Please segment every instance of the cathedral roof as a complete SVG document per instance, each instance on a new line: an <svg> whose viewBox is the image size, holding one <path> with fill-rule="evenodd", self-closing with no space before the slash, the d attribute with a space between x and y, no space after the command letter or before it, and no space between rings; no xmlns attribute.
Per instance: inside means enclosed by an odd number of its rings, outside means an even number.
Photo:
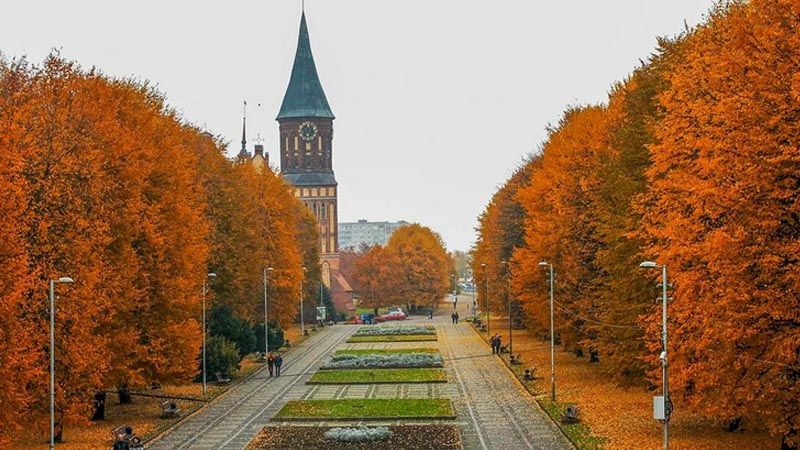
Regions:
<svg viewBox="0 0 800 450"><path fill-rule="evenodd" d="M277 119L314 117L335 119L330 108L318 76L310 46L305 14L303 12L301 19L297 49L289 83Z"/></svg>
<svg viewBox="0 0 800 450"><path fill-rule="evenodd" d="M294 186L336 186L337 183L333 174L331 173L283 173L283 178Z"/></svg>

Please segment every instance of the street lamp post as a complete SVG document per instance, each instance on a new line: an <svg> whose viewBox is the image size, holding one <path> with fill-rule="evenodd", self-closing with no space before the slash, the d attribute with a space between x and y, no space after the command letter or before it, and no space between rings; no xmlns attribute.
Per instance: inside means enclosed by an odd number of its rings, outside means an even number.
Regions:
<svg viewBox="0 0 800 450"><path fill-rule="evenodd" d="M61 278L49 280L50 306L50 449L53 450L55 447L55 284L70 284L75 281L69 277L59 277Z"/></svg>
<svg viewBox="0 0 800 450"><path fill-rule="evenodd" d="M203 281L202 292L202 323L203 331L202 354L202 394L206 396L207 387L206 350L207 342L206 307L207 279L216 277L216 274L209 272Z"/></svg>
<svg viewBox="0 0 800 450"><path fill-rule="evenodd" d="M266 359L269 352L269 328L268 323L269 319L268 296L268 273L274 270L272 267L266 267L263 271L263 280L264 302L264 311L265 343L265 347L264 358Z"/></svg>
<svg viewBox="0 0 800 450"><path fill-rule="evenodd" d="M453 306L454 310L456 309L457 305L457 286L458 280L457 275L454 274L450 276L453 281Z"/></svg>
<svg viewBox="0 0 800 450"><path fill-rule="evenodd" d="M513 339L512 328L511 305L511 267L509 261L501 261L501 265L505 265L507 268L507 290L508 312L509 316L508 321L509 343L509 351L510 359L513 355Z"/></svg>
<svg viewBox="0 0 800 450"><path fill-rule="evenodd" d="M669 422L671 414L671 403L669 397L668 370L667 348L667 305L668 301L667 292L668 287L667 266L658 264L652 261L644 261L638 266L642 268L653 269L662 268L662 351L659 358L662 366L662 370L663 396L661 400L662 403L661 408L663 412L663 449L668 450L669 446Z"/></svg>
<svg viewBox="0 0 800 450"><path fill-rule="evenodd" d="M487 266L484 262L480 265L484 270L485 274L486 296L486 313L487 317L486 320L487 336L491 335L490 334L490 325L491 319L490 321L489 285L489 278Z"/></svg>
<svg viewBox="0 0 800 450"><path fill-rule="evenodd" d="M554 268L552 264L546 261L542 261L537 264L541 267L547 267L549 270L549 286L550 308L550 316L551 358L551 399L554 403L556 399L555 374L554 345Z"/></svg>
<svg viewBox="0 0 800 450"><path fill-rule="evenodd" d="M301 336L305 336L304 321L304 313L303 308L304 302L303 288L305 276L306 268L302 266L303 272L303 279L301 279L300 288L300 316L301 332Z"/></svg>

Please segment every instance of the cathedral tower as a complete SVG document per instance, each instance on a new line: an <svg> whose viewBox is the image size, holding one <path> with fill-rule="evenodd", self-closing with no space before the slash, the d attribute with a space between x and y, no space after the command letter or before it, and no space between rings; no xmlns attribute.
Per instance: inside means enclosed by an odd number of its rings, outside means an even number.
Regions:
<svg viewBox="0 0 800 450"><path fill-rule="evenodd" d="M319 79L311 50L305 14L302 13L297 48L289 83L277 119L280 132L280 158L281 172L284 179L296 187L295 193L313 213L317 220L320 240L319 250L323 261L323 273L326 269L325 261L335 258L338 252L337 232L338 224L337 185L332 166L333 115ZM326 285L331 286L328 278Z"/></svg>

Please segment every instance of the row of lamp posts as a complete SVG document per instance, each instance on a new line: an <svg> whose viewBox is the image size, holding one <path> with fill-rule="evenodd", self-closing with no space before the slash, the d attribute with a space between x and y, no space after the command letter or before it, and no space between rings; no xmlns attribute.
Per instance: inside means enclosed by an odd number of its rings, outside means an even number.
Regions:
<svg viewBox="0 0 800 450"><path fill-rule="evenodd" d="M672 411L672 405L669 395L667 349L667 308L668 298L667 294L668 284L666 265L660 265L652 261L644 261L638 266L647 269L662 269L662 280L661 284L662 290L662 351L659 358L662 368L662 377L663 389L662 396L654 398L654 417L663 422L663 449L667 450L669 446L669 422ZM556 399L555 374L555 361L554 350L555 346L554 329L554 267L549 261L539 261L538 266L548 269L549 275L550 336L550 369L551 399L554 403ZM501 265L506 265L508 275L509 353L513 353L513 343L510 282L511 278L511 264L507 261L501 261ZM486 322L487 334L490 334L489 285L488 271L485 271L486 299L485 303L487 317ZM486 264L482 263L479 267L486 269Z"/></svg>
<svg viewBox="0 0 800 450"><path fill-rule="evenodd" d="M50 449L55 450L55 322L55 290L56 284L73 284L74 280L67 276L49 280L50 318ZM202 328L203 332L202 347L202 393L205 397L207 390L207 360L206 356L207 342L206 299L208 288L208 278L217 278L215 273L209 272L203 281L202 290ZM265 345L264 351L265 356L269 351L269 317L268 294L268 274L273 271L273 267L266 267L263 271L264 311ZM301 334L304 334L303 311L303 297L302 293L303 281L301 281L300 310ZM307 269L303 267L304 274Z"/></svg>

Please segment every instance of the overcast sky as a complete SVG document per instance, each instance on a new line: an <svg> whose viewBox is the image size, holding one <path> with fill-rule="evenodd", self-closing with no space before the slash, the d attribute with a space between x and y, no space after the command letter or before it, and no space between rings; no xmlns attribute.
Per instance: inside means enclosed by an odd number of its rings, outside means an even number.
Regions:
<svg viewBox="0 0 800 450"><path fill-rule="evenodd" d="M474 242L476 219L496 189L522 160L543 141L547 124L556 122L567 105L604 101L612 83L623 78L655 48L657 36L674 34L699 22L712 4L712 0L500 1L454 0L306 0L306 10L312 48L323 86L335 116L334 168L339 185L340 222L360 219L422 222L441 234L450 249L468 249ZM86 67L95 66L110 75L148 79L166 93L170 104L189 120L231 141L231 155L240 147L242 100L248 100L248 132L251 143L259 132L275 162L278 130L275 118L287 84L295 51L300 14L300 0L194 1L25 1L9 1L1 7L0 50L8 56L26 55L37 63L54 47Z"/></svg>

